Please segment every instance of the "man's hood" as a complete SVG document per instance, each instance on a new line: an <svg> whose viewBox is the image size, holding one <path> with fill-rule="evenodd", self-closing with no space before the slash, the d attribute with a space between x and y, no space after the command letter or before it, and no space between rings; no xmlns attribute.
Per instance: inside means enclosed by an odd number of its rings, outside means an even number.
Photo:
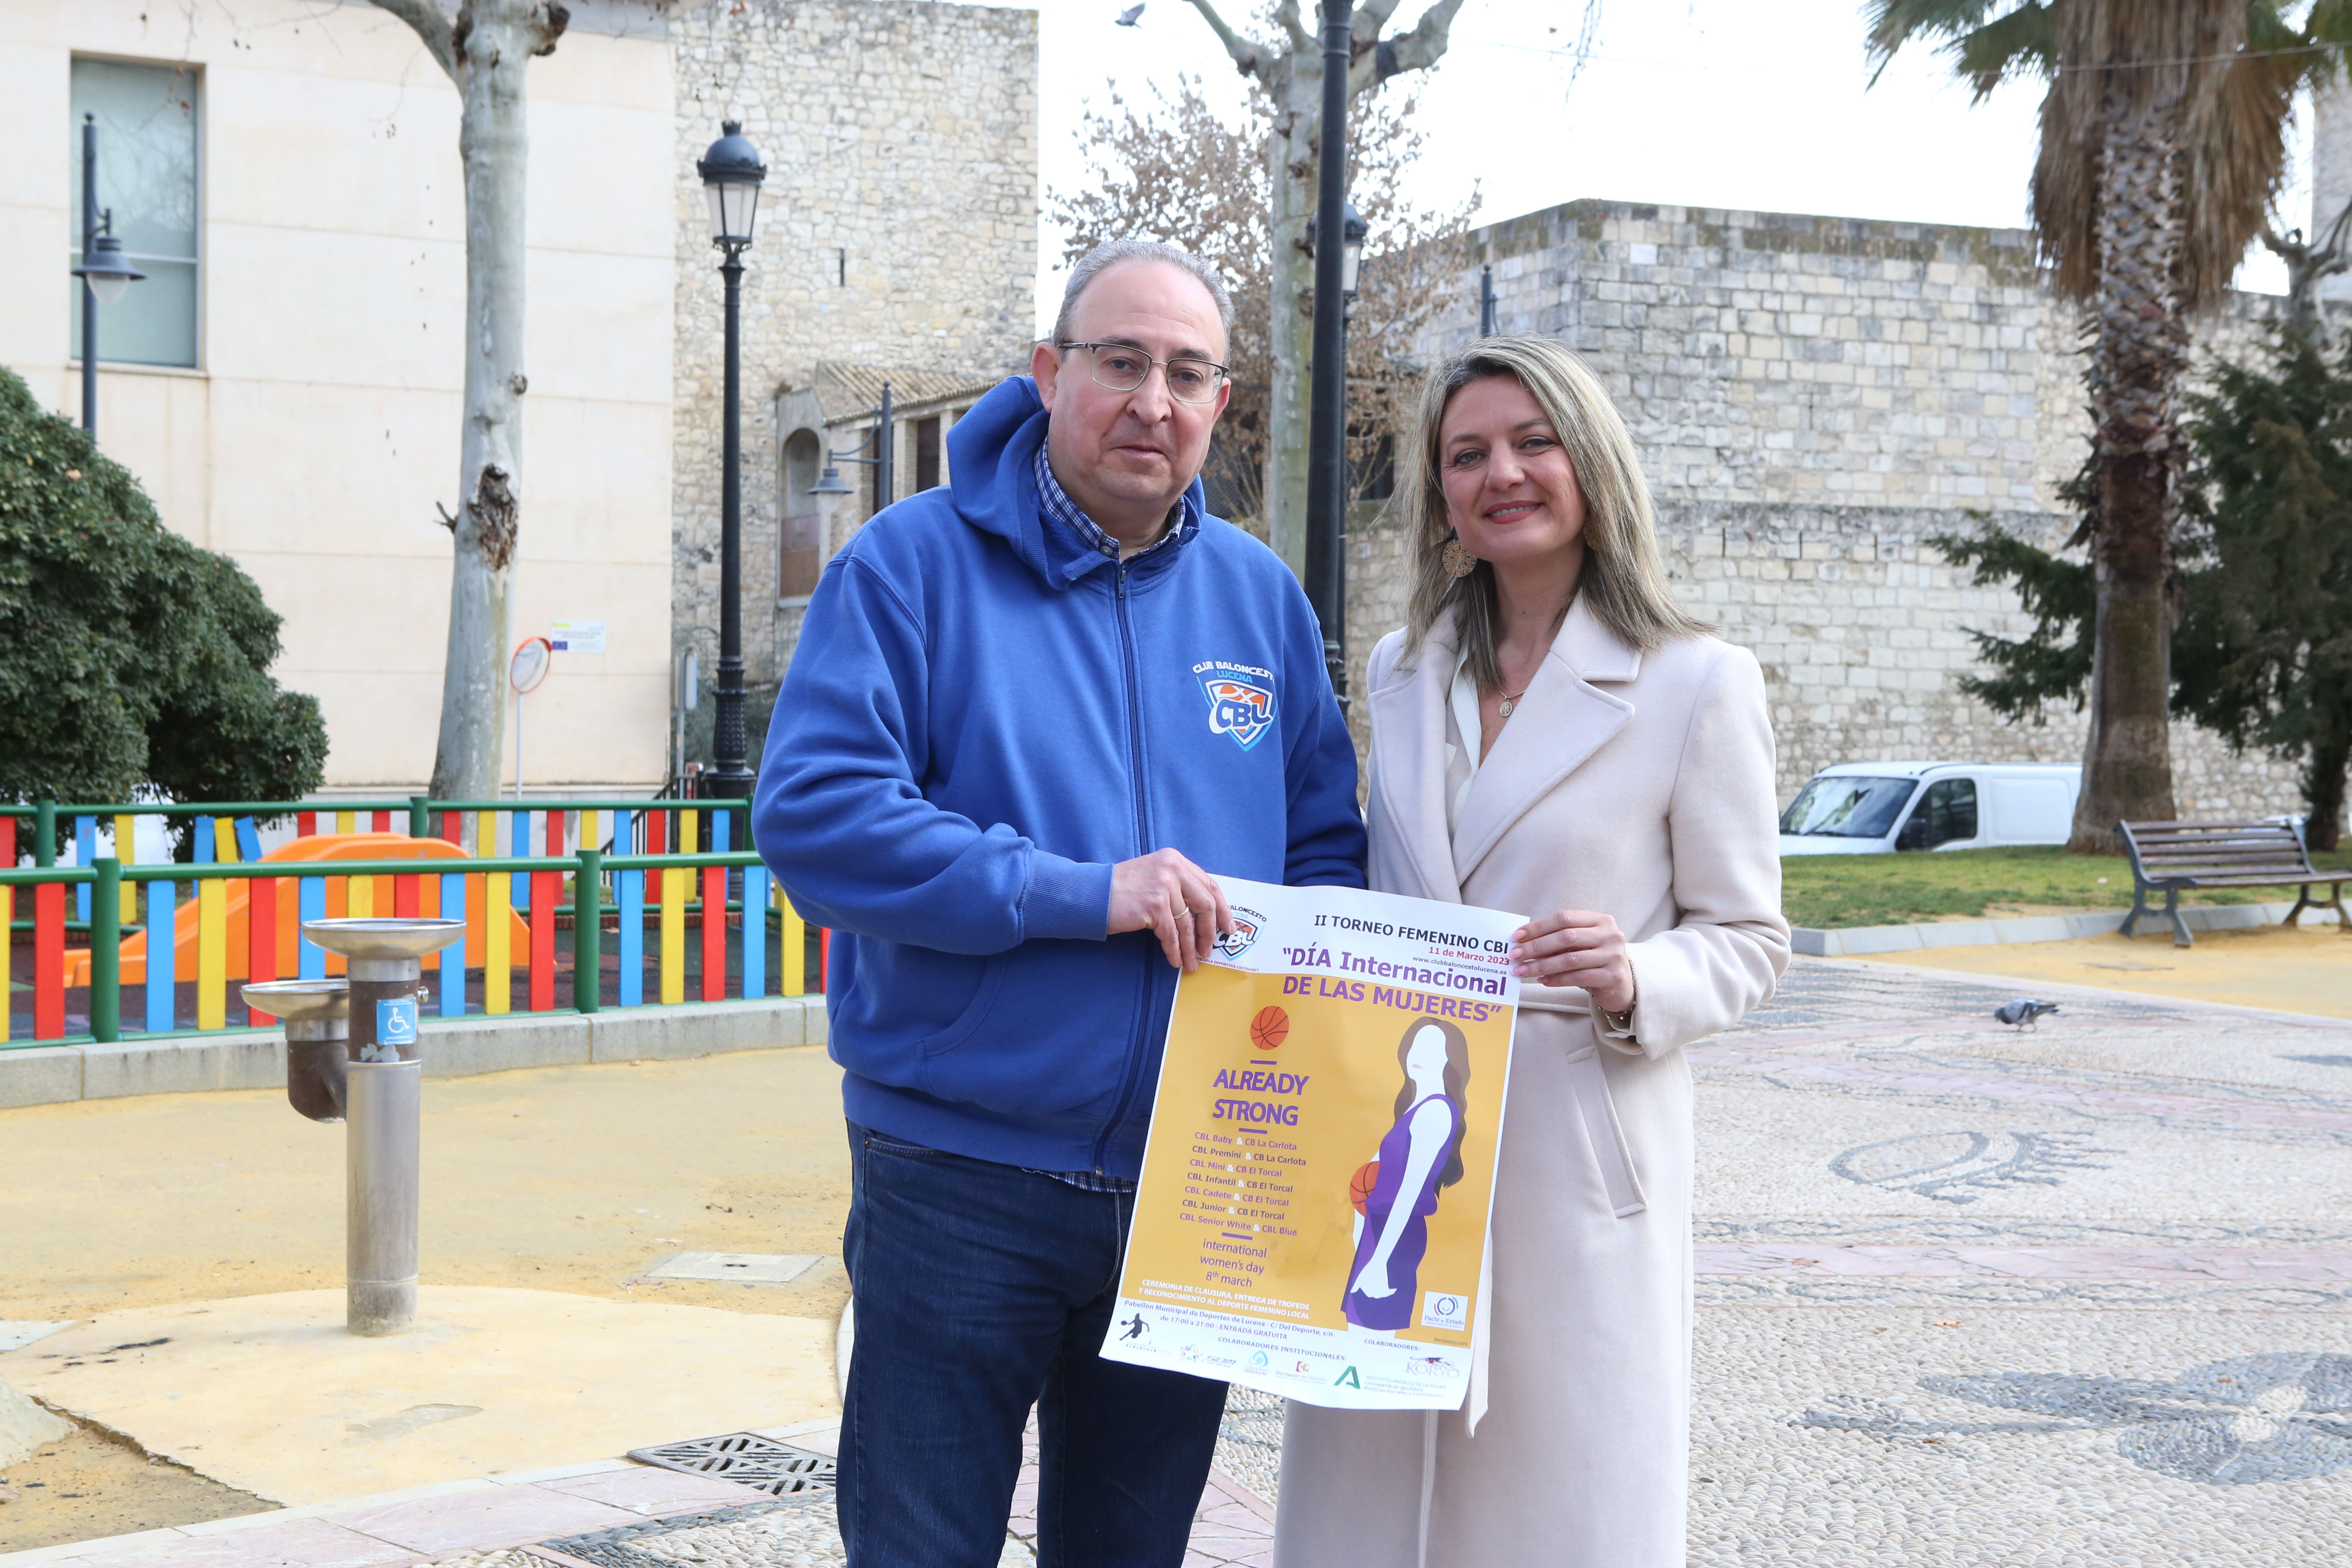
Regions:
<svg viewBox="0 0 2352 1568"><path fill-rule="evenodd" d="M1036 455L1045 437L1048 417L1033 377L1023 375L1002 382L954 422L947 436L951 496L957 510L971 526L1003 538L1020 559L1051 584L1064 586L1107 564L1112 560L1057 529L1045 528L1034 472ZM1205 492L1197 475L1182 496L1184 534L1195 533L1204 514Z"/></svg>

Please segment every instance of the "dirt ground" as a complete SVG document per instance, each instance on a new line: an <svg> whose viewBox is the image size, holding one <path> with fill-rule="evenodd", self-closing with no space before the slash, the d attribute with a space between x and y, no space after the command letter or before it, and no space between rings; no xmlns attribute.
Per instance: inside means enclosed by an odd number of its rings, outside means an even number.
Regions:
<svg viewBox="0 0 2352 1568"><path fill-rule="evenodd" d="M41 1448L0 1472L0 1553L257 1512L276 1506L167 1462L150 1460L137 1447L84 1429Z"/></svg>
<svg viewBox="0 0 2352 1568"><path fill-rule="evenodd" d="M813 1047L656 1063L533 1070L425 1082L421 1277L429 1283L502 1286L835 1320L847 1296L839 1254L849 1183L836 1069ZM95 1101L0 1111L0 1320L74 1320L133 1307L340 1286L343 1273L343 1141L341 1127L307 1122L277 1092L240 1091ZM0 1552L246 1513L271 1505L86 1428L0 1472ZM637 1280L635 1276L667 1254L685 1249L821 1255L825 1260L786 1287Z"/></svg>
<svg viewBox="0 0 2352 1568"><path fill-rule="evenodd" d="M1872 962L2059 983L2352 1019L2352 939L2332 924L2292 928L2274 926L2195 933L2194 947L2173 947L2168 926L2127 939L2116 933L2074 941L1916 950L1874 955Z"/></svg>
<svg viewBox="0 0 2352 1568"><path fill-rule="evenodd" d="M837 1070L817 1047L667 1063L611 1064L425 1081L420 1277L430 1283L504 1286L833 1319L847 1297L838 1253L849 1188ZM341 1285L344 1274L342 1129L304 1121L276 1092L238 1091L93 1101L0 1111L0 1319L74 1320L126 1308ZM788 1287L635 1280L663 1256L684 1249L824 1255L824 1260Z"/></svg>

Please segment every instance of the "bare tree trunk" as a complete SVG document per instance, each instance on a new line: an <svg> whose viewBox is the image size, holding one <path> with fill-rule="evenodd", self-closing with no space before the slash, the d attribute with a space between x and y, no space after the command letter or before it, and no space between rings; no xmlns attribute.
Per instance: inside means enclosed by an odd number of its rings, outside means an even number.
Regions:
<svg viewBox="0 0 2352 1568"><path fill-rule="evenodd" d="M528 159L525 87L529 58L551 52L569 18L555 0L463 0L453 23L433 0L373 0L409 23L457 86L462 100L460 143L466 194L467 288L462 340L466 362L457 514L443 516L453 533L454 555L441 716L429 794L440 799L487 799L499 793L508 689L504 671L511 629L510 596L521 501L521 398L524 394L525 207Z"/></svg>
<svg viewBox="0 0 2352 1568"><path fill-rule="evenodd" d="M1288 51L1266 85L1275 102L1274 129L1268 142L1268 225L1272 253L1269 279L1267 435L1261 505L1268 542L1298 575L1305 571L1308 447L1312 377L1313 265L1306 228L1314 210L1322 70L1319 57L1308 50Z"/></svg>
<svg viewBox="0 0 2352 1568"><path fill-rule="evenodd" d="M1271 244L1267 426L1262 503L1266 538L1296 572L1304 573L1312 353L1311 347L1312 265L1305 245L1307 219L1315 211L1322 68L1319 43L1302 22L1299 0L1278 0L1273 18L1282 37L1276 47L1235 35L1208 0L1191 0L1224 45L1241 74L1256 78L1274 107L1274 132L1269 143L1269 226ZM1433 66L1448 47L1451 22L1463 0L1437 0L1409 32L1385 40L1379 37L1400 0L1366 0L1353 13L1349 98L1373 92L1390 77Z"/></svg>
<svg viewBox="0 0 2352 1568"><path fill-rule="evenodd" d="M2116 106L2108 120L2099 168L2099 276L2095 347L2086 376L2096 427L2097 510L2092 542L2096 587L2095 652L2083 784L2068 847L2079 853L2121 853L2117 821L2174 818L2168 709L2172 611L2169 594L2180 448L2176 399L2188 358L2188 336L2177 279L2185 240L2179 163L2162 106Z"/></svg>

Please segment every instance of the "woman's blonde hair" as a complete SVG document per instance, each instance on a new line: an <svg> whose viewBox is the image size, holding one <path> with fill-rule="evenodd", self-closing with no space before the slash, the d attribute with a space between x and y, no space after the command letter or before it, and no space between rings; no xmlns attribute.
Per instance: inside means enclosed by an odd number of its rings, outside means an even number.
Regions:
<svg viewBox="0 0 2352 1568"><path fill-rule="evenodd" d="M1564 446L1586 509L1581 534L1587 552L1575 590L1602 624L1629 645L1648 652L1670 639L1706 633L1710 628L1684 611L1671 595L1657 542L1652 502L1630 434L1603 385L1581 362L1553 340L1529 336L1492 336L1476 340L1433 367L1420 395L1397 495L1415 558L1403 663L1415 662L1433 625L1449 611L1458 612L1459 642L1475 679L1484 688L1501 688L1496 656L1496 592L1492 567L1482 560L1467 577L1453 578L1443 562L1444 548L1454 534L1443 489L1440 446L1444 415L1454 395L1475 382L1499 377L1514 378L1536 400ZM1564 601L1554 622L1555 630L1570 609Z"/></svg>

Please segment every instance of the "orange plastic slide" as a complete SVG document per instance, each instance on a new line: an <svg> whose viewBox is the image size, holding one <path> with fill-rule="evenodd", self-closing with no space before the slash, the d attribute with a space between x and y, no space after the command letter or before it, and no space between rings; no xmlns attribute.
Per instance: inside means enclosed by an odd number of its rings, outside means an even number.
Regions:
<svg viewBox="0 0 2352 1568"><path fill-rule="evenodd" d="M268 863L413 859L441 862L470 859L460 847L444 840L383 833L314 835L285 844L261 857ZM330 879L325 889L328 916L341 917L355 911L390 917L394 910L393 876ZM276 974L282 979L297 974L299 918L298 883L291 876L276 880ZM233 982L248 978L248 882L229 880L226 894L227 978ZM184 883L179 886L174 923L174 976L192 981L196 975L199 908ZM482 967L487 952L484 877L477 875L467 879L466 962L469 967ZM120 981L125 986L145 984L149 932L141 930L121 943ZM420 866L419 914L436 917L440 902L439 876L457 868ZM89 983L89 949L68 949L64 955L67 985L82 986ZM518 964L529 962L528 930L520 916L508 911L509 952ZM331 953L326 960L329 975L344 973L343 959ZM362 900L351 899L349 883L362 883ZM364 901L369 908L352 911L354 901Z"/></svg>

